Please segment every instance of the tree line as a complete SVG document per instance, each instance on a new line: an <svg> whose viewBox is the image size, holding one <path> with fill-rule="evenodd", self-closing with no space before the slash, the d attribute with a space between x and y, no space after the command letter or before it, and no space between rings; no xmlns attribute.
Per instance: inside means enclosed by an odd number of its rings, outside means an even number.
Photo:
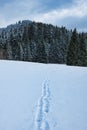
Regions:
<svg viewBox="0 0 87 130"><path fill-rule="evenodd" d="M20 21L17 23L13 25L11 25L6 28L0 29L0 57L1 59L16 60L27 61L45 63L55 63L71 65L82 66L87 66L87 34L85 33L78 33L76 29L72 30L68 30L64 27L62 27L54 26L50 24L46 24L38 22L34 22L26 20L24 21Z"/></svg>

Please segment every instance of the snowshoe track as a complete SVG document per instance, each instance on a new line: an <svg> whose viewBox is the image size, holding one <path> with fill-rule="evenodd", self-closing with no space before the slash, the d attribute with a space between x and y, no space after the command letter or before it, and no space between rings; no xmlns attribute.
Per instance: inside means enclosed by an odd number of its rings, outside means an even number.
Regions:
<svg viewBox="0 0 87 130"><path fill-rule="evenodd" d="M47 120L47 116L49 112L50 104L50 93L51 95L50 91L49 86L47 82L44 82L43 86L42 84L42 94L38 102L37 107L35 118L35 122L36 130L50 130L50 128L49 124Z"/></svg>

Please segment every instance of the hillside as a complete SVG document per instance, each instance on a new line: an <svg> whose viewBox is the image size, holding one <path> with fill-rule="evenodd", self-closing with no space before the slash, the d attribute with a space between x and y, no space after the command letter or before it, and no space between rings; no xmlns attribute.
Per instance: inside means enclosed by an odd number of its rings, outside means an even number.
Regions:
<svg viewBox="0 0 87 130"><path fill-rule="evenodd" d="M21 21L18 22L18 23L11 25L7 26L7 28L4 28L0 29L0 59L16 60L23 61L27 61L45 63L55 63L72 65L83 66L87 66L87 34L85 33L78 33L76 30L76 29L70 31L68 30L64 27L60 27L54 26L50 24L46 24L42 23L34 22L28 20Z"/></svg>
<svg viewBox="0 0 87 130"><path fill-rule="evenodd" d="M81 67L72 67L64 65L57 65L51 64L47 65L43 64L24 62L0 61L0 130L78 130L76 129L83 130L87 130L87 76L87 68Z"/></svg>

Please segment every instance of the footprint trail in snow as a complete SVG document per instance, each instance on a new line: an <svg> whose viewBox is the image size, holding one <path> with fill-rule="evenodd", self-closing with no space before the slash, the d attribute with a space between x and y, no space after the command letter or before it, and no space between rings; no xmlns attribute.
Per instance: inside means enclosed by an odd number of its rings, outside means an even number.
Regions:
<svg viewBox="0 0 87 130"><path fill-rule="evenodd" d="M42 94L38 102L37 107L35 118L35 122L36 130L50 130L50 127L48 122L47 119L48 114L50 106L50 91L49 86L46 81L42 86Z"/></svg>

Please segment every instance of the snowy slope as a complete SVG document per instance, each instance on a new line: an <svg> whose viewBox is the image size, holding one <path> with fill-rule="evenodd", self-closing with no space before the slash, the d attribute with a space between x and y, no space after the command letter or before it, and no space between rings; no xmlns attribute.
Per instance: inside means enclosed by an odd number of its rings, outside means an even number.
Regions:
<svg viewBox="0 0 87 130"><path fill-rule="evenodd" d="M78 130L87 130L87 68L79 67L71 67L63 65L50 65L34 63L30 63L6 61L0 61L0 130Z"/></svg>

